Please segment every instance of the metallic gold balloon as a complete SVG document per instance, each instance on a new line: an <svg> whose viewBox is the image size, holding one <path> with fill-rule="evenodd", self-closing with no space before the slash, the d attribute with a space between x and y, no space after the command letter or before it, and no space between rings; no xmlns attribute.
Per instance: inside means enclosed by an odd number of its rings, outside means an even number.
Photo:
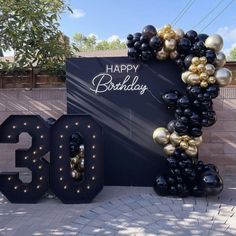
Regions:
<svg viewBox="0 0 236 236"><path fill-rule="evenodd" d="M226 61L226 57L224 53L222 52L218 52L216 55L216 61L215 62L217 67L223 67L225 65Z"/></svg>
<svg viewBox="0 0 236 236"><path fill-rule="evenodd" d="M206 80L210 77L209 76L207 73L203 72L200 74L200 80Z"/></svg>
<svg viewBox="0 0 236 236"><path fill-rule="evenodd" d="M175 132L173 132L170 136L170 140L171 144L176 145L174 146L179 145L182 140L181 136L180 136Z"/></svg>
<svg viewBox="0 0 236 236"><path fill-rule="evenodd" d="M191 61L193 65L197 65L196 66L200 64L200 59L197 57L193 57Z"/></svg>
<svg viewBox="0 0 236 236"><path fill-rule="evenodd" d="M196 145L199 146L202 142L203 141L202 136L198 136L200 137L195 137L194 140Z"/></svg>
<svg viewBox="0 0 236 236"><path fill-rule="evenodd" d="M166 40L170 40L171 39L171 35L168 31L168 33L164 33L163 39L164 38Z"/></svg>
<svg viewBox="0 0 236 236"><path fill-rule="evenodd" d="M169 142L170 133L169 132L166 128L162 127L160 127L156 129L153 133L153 138L154 142L162 145L168 144Z"/></svg>
<svg viewBox="0 0 236 236"><path fill-rule="evenodd" d="M188 78L190 74L194 74L193 73L189 71L185 71L187 72L183 72L181 75L181 78L184 83L187 83Z"/></svg>
<svg viewBox="0 0 236 236"><path fill-rule="evenodd" d="M156 53L156 59L160 60L164 60L168 57L168 53L163 49L159 51Z"/></svg>
<svg viewBox="0 0 236 236"><path fill-rule="evenodd" d="M188 148L189 147L187 142L183 141L181 141L180 144L180 148L184 149L184 150Z"/></svg>
<svg viewBox="0 0 236 236"><path fill-rule="evenodd" d="M178 27L175 31L177 41L178 40L184 37L184 33L185 34L183 30L179 28Z"/></svg>
<svg viewBox="0 0 236 236"><path fill-rule="evenodd" d="M209 84L214 84L216 82L216 78L214 76L210 76L207 81L208 81Z"/></svg>
<svg viewBox="0 0 236 236"><path fill-rule="evenodd" d="M195 157L197 155L198 151L197 147L195 146L189 146L185 151L186 154L190 157Z"/></svg>
<svg viewBox="0 0 236 236"><path fill-rule="evenodd" d="M207 63L207 58L205 57L200 57L200 63L205 64Z"/></svg>
<svg viewBox="0 0 236 236"><path fill-rule="evenodd" d="M178 52L176 51L171 51L170 53L170 57L171 59L175 59L178 55Z"/></svg>
<svg viewBox="0 0 236 236"><path fill-rule="evenodd" d="M219 86L224 87L222 86L226 86L232 82L232 73L229 69L225 68L220 68L216 70L215 75L216 80L219 85Z"/></svg>
<svg viewBox="0 0 236 236"><path fill-rule="evenodd" d="M197 64L197 69L198 73L201 73L205 71L205 67L204 64L199 64L198 66Z"/></svg>
<svg viewBox="0 0 236 236"><path fill-rule="evenodd" d="M211 35L206 39L205 44L206 47L214 50L217 52L219 52L223 47L223 39L220 35L216 34L212 35Z"/></svg>
<svg viewBox="0 0 236 236"><path fill-rule="evenodd" d="M159 36L163 38L164 34L164 33L162 29L160 29L160 31L159 29L157 33L158 35Z"/></svg>
<svg viewBox="0 0 236 236"><path fill-rule="evenodd" d="M190 139L188 142L188 145L192 146L196 146L196 143L194 139Z"/></svg>
<svg viewBox="0 0 236 236"><path fill-rule="evenodd" d="M190 136L186 135L185 135L181 136L181 137L183 141L188 142L190 140Z"/></svg>
<svg viewBox="0 0 236 236"><path fill-rule="evenodd" d="M165 43L165 50L170 51L171 51L175 50L176 46L176 40L174 39L168 39L170 40L165 40L164 45Z"/></svg>
<svg viewBox="0 0 236 236"><path fill-rule="evenodd" d="M72 164L76 164L80 161L79 160L78 156L75 157L70 159L70 163Z"/></svg>
<svg viewBox="0 0 236 236"><path fill-rule="evenodd" d="M167 32L171 30L171 28L172 28L170 24L166 24L165 26L164 24L163 30Z"/></svg>
<svg viewBox="0 0 236 236"><path fill-rule="evenodd" d="M208 82L206 81L201 81L200 85L203 89L204 88L208 87Z"/></svg>
<svg viewBox="0 0 236 236"><path fill-rule="evenodd" d="M205 67L205 72L209 75L213 75L215 71L215 67L211 64L206 64Z"/></svg>
<svg viewBox="0 0 236 236"><path fill-rule="evenodd" d="M168 145L164 146L163 150L166 155L169 156L173 154L175 150L175 146L171 144L166 144Z"/></svg>
<svg viewBox="0 0 236 236"><path fill-rule="evenodd" d="M192 64L191 66L190 64L189 71L190 71L194 73L196 73L198 71L197 66Z"/></svg>
<svg viewBox="0 0 236 236"><path fill-rule="evenodd" d="M198 75L194 73L192 73L188 76L187 80L187 84L194 85L198 85L200 83L200 79Z"/></svg>

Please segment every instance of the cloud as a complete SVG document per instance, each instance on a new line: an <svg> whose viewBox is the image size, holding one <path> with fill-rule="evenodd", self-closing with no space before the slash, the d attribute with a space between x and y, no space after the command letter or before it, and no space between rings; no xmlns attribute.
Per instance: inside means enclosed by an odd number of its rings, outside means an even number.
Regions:
<svg viewBox="0 0 236 236"><path fill-rule="evenodd" d="M109 43L110 42L114 41L118 39L122 42L123 42L126 40L121 38L117 35L113 35L106 39Z"/></svg>
<svg viewBox="0 0 236 236"><path fill-rule="evenodd" d="M236 27L231 27L226 26L219 28L217 31L217 33L223 36L225 42L232 43L230 44L236 43Z"/></svg>
<svg viewBox="0 0 236 236"><path fill-rule="evenodd" d="M78 19L84 17L86 13L81 9L72 9L73 11L74 12L69 15L72 17Z"/></svg>

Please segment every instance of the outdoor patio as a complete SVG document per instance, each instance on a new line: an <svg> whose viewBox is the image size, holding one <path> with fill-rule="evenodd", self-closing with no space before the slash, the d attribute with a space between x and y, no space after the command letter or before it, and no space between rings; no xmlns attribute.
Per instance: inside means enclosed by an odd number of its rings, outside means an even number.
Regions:
<svg viewBox="0 0 236 236"><path fill-rule="evenodd" d="M0 199L0 235L81 235L158 235L232 235L236 235L236 184L235 179L230 178L226 178L224 190L219 197L203 198L195 198L191 197L187 198L160 197L156 195L152 188L142 187L104 187L103 191L94 199L93 203L89 204L66 205L51 196L43 198L39 204L10 204L2 195Z"/></svg>

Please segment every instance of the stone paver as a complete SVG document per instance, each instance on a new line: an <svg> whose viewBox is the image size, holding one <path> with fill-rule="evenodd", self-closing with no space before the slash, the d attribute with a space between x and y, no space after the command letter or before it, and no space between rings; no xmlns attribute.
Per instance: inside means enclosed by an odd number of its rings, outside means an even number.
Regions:
<svg viewBox="0 0 236 236"><path fill-rule="evenodd" d="M103 191L97 196L91 204L64 205L57 199L44 198L39 204L10 204L2 195L0 198L0 235L20 235L24 236L33 235L124 235L132 235L136 236L147 235L212 235L216 236L221 235L236 235L236 192L235 188L227 188L227 185L220 197L202 198L189 197L184 199L171 197L160 197L155 194L152 188L136 187L104 187Z"/></svg>

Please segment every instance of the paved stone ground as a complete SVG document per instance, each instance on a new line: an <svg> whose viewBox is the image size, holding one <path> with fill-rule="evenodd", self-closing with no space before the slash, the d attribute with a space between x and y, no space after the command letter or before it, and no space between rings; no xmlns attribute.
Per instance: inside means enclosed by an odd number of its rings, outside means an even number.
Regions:
<svg viewBox="0 0 236 236"><path fill-rule="evenodd" d="M204 198L196 198L190 197L185 199L169 197L158 197L151 188L137 187L104 187L103 191L95 198L94 202L90 204L72 205L65 205L56 199L43 198L39 204L11 204L2 196L0 196L0 235L18 235L22 236L35 235L138 235L184 235L188 236L193 235L236 235L236 184L234 179L229 179L222 194L218 197Z"/></svg>

